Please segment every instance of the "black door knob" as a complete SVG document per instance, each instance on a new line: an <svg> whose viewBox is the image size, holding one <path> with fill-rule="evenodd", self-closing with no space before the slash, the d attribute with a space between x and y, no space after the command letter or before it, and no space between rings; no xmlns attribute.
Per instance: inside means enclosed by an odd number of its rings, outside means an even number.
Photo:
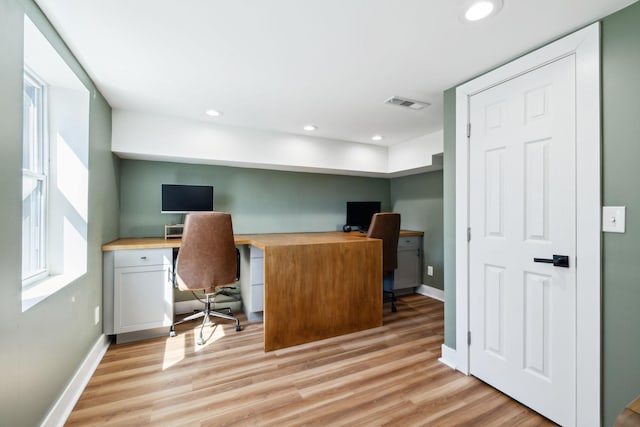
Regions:
<svg viewBox="0 0 640 427"><path fill-rule="evenodd" d="M548 263L552 264L557 267L561 267L568 268L569 266L569 257L565 255L553 255L553 259L539 258L533 258L534 262L543 263Z"/></svg>

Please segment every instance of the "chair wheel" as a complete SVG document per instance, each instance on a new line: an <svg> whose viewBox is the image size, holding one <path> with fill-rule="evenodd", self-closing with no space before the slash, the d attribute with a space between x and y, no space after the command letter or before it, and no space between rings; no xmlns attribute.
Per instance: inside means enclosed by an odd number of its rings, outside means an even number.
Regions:
<svg viewBox="0 0 640 427"><path fill-rule="evenodd" d="M241 326L240 325L236 325L236 331L238 332L242 330Z"/></svg>
<svg viewBox="0 0 640 427"><path fill-rule="evenodd" d="M198 339L197 341L197 345L202 345L204 344L204 340L202 339Z"/></svg>
<svg viewBox="0 0 640 427"><path fill-rule="evenodd" d="M175 337L176 335L175 329L174 331L172 328L169 332L169 337Z"/></svg>

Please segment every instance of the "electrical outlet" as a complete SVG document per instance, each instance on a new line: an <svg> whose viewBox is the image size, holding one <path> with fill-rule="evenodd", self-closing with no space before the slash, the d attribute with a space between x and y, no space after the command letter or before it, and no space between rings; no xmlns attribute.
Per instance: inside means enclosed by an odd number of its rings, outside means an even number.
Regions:
<svg viewBox="0 0 640 427"><path fill-rule="evenodd" d="M427 266L427 275L429 276L433 276L433 266Z"/></svg>

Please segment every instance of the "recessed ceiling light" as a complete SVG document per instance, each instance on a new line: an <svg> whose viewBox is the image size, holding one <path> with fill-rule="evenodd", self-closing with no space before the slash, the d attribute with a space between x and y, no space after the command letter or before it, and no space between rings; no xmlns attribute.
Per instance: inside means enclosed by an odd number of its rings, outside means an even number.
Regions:
<svg viewBox="0 0 640 427"><path fill-rule="evenodd" d="M207 114L209 116L214 117L218 117L222 115L223 114L219 111L211 109L212 110L208 110L204 113Z"/></svg>
<svg viewBox="0 0 640 427"><path fill-rule="evenodd" d="M381 141L383 138L383 136L379 135L375 135L370 138L374 141Z"/></svg>
<svg viewBox="0 0 640 427"><path fill-rule="evenodd" d="M466 21L475 22L496 14L502 7L502 0L475 0L467 4L463 12L463 16Z"/></svg>
<svg viewBox="0 0 640 427"><path fill-rule="evenodd" d="M317 128L317 126L311 125L307 125L302 128L306 131L315 131Z"/></svg>

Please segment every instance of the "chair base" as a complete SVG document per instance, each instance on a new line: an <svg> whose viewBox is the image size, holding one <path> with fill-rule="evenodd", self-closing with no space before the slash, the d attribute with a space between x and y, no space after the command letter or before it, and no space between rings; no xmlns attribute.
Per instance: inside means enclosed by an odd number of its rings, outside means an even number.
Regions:
<svg viewBox="0 0 640 427"><path fill-rule="evenodd" d="M383 302L390 300L391 302L391 312L397 312L396 302L396 298L394 290L394 281L395 271L391 271L383 274Z"/></svg>
<svg viewBox="0 0 640 427"><path fill-rule="evenodd" d="M197 345L202 345L206 342L203 337L203 332L204 326L210 322L210 317L213 316L235 321L236 323L235 331L240 331L242 330L239 319L231 314L231 310L227 308L228 313L224 313L211 309L211 306L214 301L211 300L211 295L207 294L206 297L205 306L204 310L198 312L188 316L181 320L172 324L169 333L170 338L176 336L175 329L176 325L200 318L202 317L203 319L197 341Z"/></svg>
<svg viewBox="0 0 640 427"><path fill-rule="evenodd" d="M385 300L384 296L388 295L389 297L390 298L386 299L391 301L391 311L393 312L397 312L396 300L397 300L396 296L394 291L383 290L383 301Z"/></svg>

